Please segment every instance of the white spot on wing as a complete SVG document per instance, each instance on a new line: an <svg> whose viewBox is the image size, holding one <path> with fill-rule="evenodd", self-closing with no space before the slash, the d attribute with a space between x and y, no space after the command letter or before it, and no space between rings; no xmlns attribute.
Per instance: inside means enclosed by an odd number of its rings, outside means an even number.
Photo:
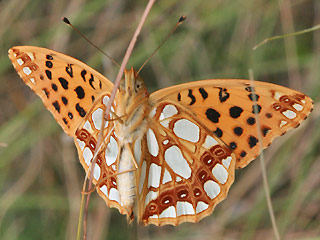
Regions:
<svg viewBox="0 0 320 240"><path fill-rule="evenodd" d="M33 78L28 79L34 84L35 84L35 79Z"/></svg>
<svg viewBox="0 0 320 240"><path fill-rule="evenodd" d="M228 157L222 160L223 165L227 168L229 168L231 160L233 159L231 158L233 157L229 156Z"/></svg>
<svg viewBox="0 0 320 240"><path fill-rule="evenodd" d="M159 149L158 143L155 135L152 129L148 129L147 136L147 144L149 152L152 156L156 157L158 155Z"/></svg>
<svg viewBox="0 0 320 240"><path fill-rule="evenodd" d="M109 96L104 96L103 99L103 103L106 107L109 101Z"/></svg>
<svg viewBox="0 0 320 240"><path fill-rule="evenodd" d="M115 162L117 158L118 152L118 144L116 140L111 136L105 152L105 157L107 165L109 166Z"/></svg>
<svg viewBox="0 0 320 240"><path fill-rule="evenodd" d="M208 180L204 185L204 189L207 195L212 199L213 199L217 196L219 195L220 191L220 186L215 182L211 180Z"/></svg>
<svg viewBox="0 0 320 240"><path fill-rule="evenodd" d="M287 111L282 112L283 115L289 119L293 119L297 116L296 113L290 110L285 110Z"/></svg>
<svg viewBox="0 0 320 240"><path fill-rule="evenodd" d="M154 219L158 219L158 215L156 214L153 215L148 218Z"/></svg>
<svg viewBox="0 0 320 240"><path fill-rule="evenodd" d="M274 98L277 100L279 100L282 95L282 94L276 91L274 95Z"/></svg>
<svg viewBox="0 0 320 240"><path fill-rule="evenodd" d="M178 112L175 106L173 105L166 105L163 109L162 114L161 112L159 120L162 120L166 118L169 118L178 113Z"/></svg>
<svg viewBox="0 0 320 240"><path fill-rule="evenodd" d="M32 61L34 60L34 54L30 52L25 53L29 56Z"/></svg>
<svg viewBox="0 0 320 240"><path fill-rule="evenodd" d="M102 185L104 186L100 187L100 191L104 193L103 194L108 198L108 190L106 185Z"/></svg>
<svg viewBox="0 0 320 240"><path fill-rule="evenodd" d="M83 126L83 128L87 130L89 133L93 133L93 132L90 122L87 120Z"/></svg>
<svg viewBox="0 0 320 240"><path fill-rule="evenodd" d="M154 163L153 162L150 166L149 172L148 183L148 187L150 187L151 186L156 188L159 187L160 183L161 167L157 165Z"/></svg>
<svg viewBox="0 0 320 240"><path fill-rule="evenodd" d="M169 140L167 139L163 141L164 146L165 145L169 143Z"/></svg>
<svg viewBox="0 0 320 240"><path fill-rule="evenodd" d="M287 124L288 122L284 120L283 119L280 123L280 128Z"/></svg>
<svg viewBox="0 0 320 240"><path fill-rule="evenodd" d="M192 204L188 202L177 201L177 216L186 215L191 215L195 214Z"/></svg>
<svg viewBox="0 0 320 240"><path fill-rule="evenodd" d="M83 152L83 157L87 165L89 166L90 163L93 156L93 154L89 148L87 147L86 147Z"/></svg>
<svg viewBox="0 0 320 240"><path fill-rule="evenodd" d="M146 173L146 163L144 160L142 165L140 178L139 189L139 193L140 195L144 184Z"/></svg>
<svg viewBox="0 0 320 240"><path fill-rule="evenodd" d="M150 190L146 196L145 201L145 206L147 206L151 201L156 199L158 196L158 192L151 191Z"/></svg>
<svg viewBox="0 0 320 240"><path fill-rule="evenodd" d="M23 71L26 75L30 75L32 72L30 68L29 67L25 67L24 66Z"/></svg>
<svg viewBox="0 0 320 240"><path fill-rule="evenodd" d="M84 147L85 146L85 142L81 141L82 140L77 139L78 146L79 146L82 151Z"/></svg>
<svg viewBox="0 0 320 240"><path fill-rule="evenodd" d="M134 146L134 154L136 162L139 164L139 163L141 159L141 138L137 138L139 139L136 139Z"/></svg>
<svg viewBox="0 0 320 240"><path fill-rule="evenodd" d="M228 177L228 173L227 170L220 164L218 163L213 167L212 172L212 173L214 176L219 182L223 184L227 181Z"/></svg>
<svg viewBox="0 0 320 240"><path fill-rule="evenodd" d="M200 130L198 126L192 122L186 119L181 119L176 122L175 122L173 130L174 132L178 137L194 143L199 141L199 136Z"/></svg>
<svg viewBox="0 0 320 240"><path fill-rule="evenodd" d="M156 113L156 110L158 109L154 108L150 111L149 116L149 118L153 118Z"/></svg>
<svg viewBox="0 0 320 240"><path fill-rule="evenodd" d="M214 138L208 135L207 134L205 141L202 146L206 149L209 149L213 146L217 145L218 143Z"/></svg>
<svg viewBox="0 0 320 240"><path fill-rule="evenodd" d="M17 62L20 66L24 64L24 61L22 59L18 58L17 61Z"/></svg>
<svg viewBox="0 0 320 240"><path fill-rule="evenodd" d="M99 166L96 162L95 164L94 171L94 178L98 181L99 180L101 171Z"/></svg>
<svg viewBox="0 0 320 240"><path fill-rule="evenodd" d="M175 218L176 216L175 207L173 206L171 206L169 207L162 211L162 212L159 217L162 218Z"/></svg>
<svg viewBox="0 0 320 240"><path fill-rule="evenodd" d="M120 195L118 190L114 188L111 188L110 190L109 199L111 200L118 201L116 202L120 203Z"/></svg>
<svg viewBox="0 0 320 240"><path fill-rule="evenodd" d="M182 181L181 177L177 176L176 178L176 182L178 182Z"/></svg>
<svg viewBox="0 0 320 240"><path fill-rule="evenodd" d="M160 123L163 127L168 128L169 127L169 123L170 121L171 120L168 119L160 121Z"/></svg>
<svg viewBox="0 0 320 240"><path fill-rule="evenodd" d="M294 108L298 111L302 111L303 107L302 105L295 103L294 105L293 103L293 108Z"/></svg>
<svg viewBox="0 0 320 240"><path fill-rule="evenodd" d="M302 100L300 100L304 105L306 102L303 98Z"/></svg>
<svg viewBox="0 0 320 240"><path fill-rule="evenodd" d="M173 145L165 151L165 160L172 170L177 174L181 176L186 179L188 179L191 175L191 170L188 164L186 159L183 156L181 151L178 147Z"/></svg>
<svg viewBox="0 0 320 240"><path fill-rule="evenodd" d="M92 118L94 126L97 130L100 130L101 128L102 120L103 110L100 108L99 108L95 110L92 115ZM107 120L106 123L108 123Z"/></svg>
<svg viewBox="0 0 320 240"><path fill-rule="evenodd" d="M167 170L168 169L165 169L164 176L163 177L162 184L164 184L168 182L172 181L172 178L170 174Z"/></svg>
<svg viewBox="0 0 320 240"><path fill-rule="evenodd" d="M207 209L209 205L204 202L200 201L197 203L196 209L196 213L199 213Z"/></svg>

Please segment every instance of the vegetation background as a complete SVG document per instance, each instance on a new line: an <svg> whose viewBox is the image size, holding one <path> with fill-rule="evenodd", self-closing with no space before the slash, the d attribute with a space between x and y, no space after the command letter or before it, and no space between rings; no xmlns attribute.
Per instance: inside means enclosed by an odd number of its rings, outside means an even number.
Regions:
<svg viewBox="0 0 320 240"><path fill-rule="evenodd" d="M143 62L158 45L182 14L187 15L187 20L166 43L141 72L151 92L174 84L210 78L248 78L248 69L252 68L256 79L291 87L310 95L315 100L315 111L300 127L275 140L265 154L273 204L282 239L320 239L320 114L319 103L320 81L320 30L299 36L271 42L253 51L252 47L264 39L276 35L304 29L320 24L320 0L218 0L182 1L163 0L156 2L144 26L128 66L139 68ZM79 163L73 140L65 135L38 98L18 77L7 56L7 50L14 45L31 45L44 47L60 51L83 61L98 70L113 81L119 69L61 21L61 17L66 16L91 40L120 62L136 27L147 1L101 0L61 0L57 1L27 0L1 0L0 5L0 210L0 239L6 240L25 239L75 239L79 211L80 193L85 174ZM265 198L259 159L244 169L236 171L236 180L226 200L219 205L211 216L196 224L186 223L178 227L128 226L124 217L114 209L109 209L96 193L92 194L90 205L88 228L90 240L107 239L274 239Z"/></svg>

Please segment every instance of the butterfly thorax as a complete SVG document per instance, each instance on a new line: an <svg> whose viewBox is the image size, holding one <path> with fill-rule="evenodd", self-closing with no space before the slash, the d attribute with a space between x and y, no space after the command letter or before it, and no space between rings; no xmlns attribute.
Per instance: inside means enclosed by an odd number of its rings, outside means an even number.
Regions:
<svg viewBox="0 0 320 240"><path fill-rule="evenodd" d="M132 144L137 138L141 138L145 133L147 129L147 125L146 116L149 110L148 97L148 93L141 78L132 69L125 72L125 77L121 81L117 98L118 102L116 114L121 119L115 122L115 131L121 145L119 149L120 152L119 157L118 172L117 179L121 202L128 212L128 216L131 220L134 216L132 215L134 203L136 196L136 183L135 165L134 152L133 154Z"/></svg>

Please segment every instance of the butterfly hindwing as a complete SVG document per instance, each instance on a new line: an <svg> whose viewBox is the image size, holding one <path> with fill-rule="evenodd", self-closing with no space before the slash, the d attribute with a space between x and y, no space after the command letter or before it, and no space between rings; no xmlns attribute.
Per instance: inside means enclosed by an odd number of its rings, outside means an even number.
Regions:
<svg viewBox="0 0 320 240"><path fill-rule="evenodd" d="M141 175L139 188L138 217L144 224L150 224L161 225L168 224L177 225L183 222L196 222L212 213L213 210L218 203L226 198L228 191L234 179L235 163L235 157L228 147L203 125L195 119L190 111L182 106L173 102L164 101L157 104L151 111L149 115L149 128L145 136L142 140L141 146L144 146L145 152L141 169Z"/></svg>
<svg viewBox="0 0 320 240"><path fill-rule="evenodd" d="M56 120L68 135L73 136L80 123L85 119L86 115L90 110L96 99L103 93L112 91L113 84L107 79L99 73L82 62L71 57L55 51L39 47L25 46L17 46L9 49L9 56L15 69L23 80L42 100L44 104L51 112Z"/></svg>
<svg viewBox="0 0 320 240"><path fill-rule="evenodd" d="M261 142L257 133L256 118L253 108L257 109L261 129L262 143L262 148L266 148L272 142L275 137L282 135L287 131L298 126L307 116L311 112L313 105L312 100L307 96L297 91L277 85L263 82L255 81L254 88L249 80L222 79L224 80L207 80L179 85L160 90L150 95L150 100L151 104L159 101L168 100L174 101L184 106L190 110L198 120L223 141L236 155L237 159L236 168L241 168L245 166L259 155Z"/></svg>

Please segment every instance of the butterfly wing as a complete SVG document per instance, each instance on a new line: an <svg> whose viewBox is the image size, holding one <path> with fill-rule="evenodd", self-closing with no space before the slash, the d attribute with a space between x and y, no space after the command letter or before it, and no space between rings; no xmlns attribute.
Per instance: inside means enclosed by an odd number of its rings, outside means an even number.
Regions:
<svg viewBox="0 0 320 240"><path fill-rule="evenodd" d="M289 130L298 126L308 115L312 111L313 105L312 99L300 92L274 84L257 81L254 82L254 88L249 80L224 79L222 80L206 80L174 86L156 92L150 95L150 103L153 105L160 101L168 100L177 102L191 111L195 118L218 136L235 154L237 159L236 168L243 168L260 154L260 144L264 149L273 141L275 137L282 135ZM255 115L253 110L255 105L257 110L261 128L262 144L258 136Z"/></svg>
<svg viewBox="0 0 320 240"><path fill-rule="evenodd" d="M112 91L113 85L111 82L99 73L85 64L71 57L55 51L39 47L25 46L17 46L9 49L9 57L15 69L23 80L42 100L47 109L51 112L56 120L68 135L73 136L80 123L85 119L87 114L90 110L92 105L98 97L104 93Z"/></svg>
<svg viewBox="0 0 320 240"><path fill-rule="evenodd" d="M148 119L148 129L146 135L140 140L138 139L133 147L135 153L144 152L142 159L139 153L136 159L141 159L140 164L140 177L137 184L139 186L138 193L138 219L146 225L148 224L163 225L168 224L177 225L183 222L196 222L212 213L216 205L226 197L229 189L234 180L235 164L236 157L227 146L201 123L200 123L190 111L184 107L171 101L161 101L153 107Z"/></svg>
<svg viewBox="0 0 320 240"><path fill-rule="evenodd" d="M25 46L17 46L9 49L9 56L15 69L23 80L42 100L44 104L50 111L67 134L73 137L77 148L80 161L88 175L89 171L89 166L94 154L100 129L104 111L113 87L112 83L102 75L85 64L73 58L52 50L37 47ZM94 174L93 181L97 186L97 192L104 199L108 206L118 208L121 214L126 214L125 209L121 206L119 194L117 187L115 173L117 172L118 160L118 140L115 134L112 121L105 123L103 130L103 143L99 148L99 152L94 169ZM112 108L114 112L116 107L113 103Z"/></svg>

